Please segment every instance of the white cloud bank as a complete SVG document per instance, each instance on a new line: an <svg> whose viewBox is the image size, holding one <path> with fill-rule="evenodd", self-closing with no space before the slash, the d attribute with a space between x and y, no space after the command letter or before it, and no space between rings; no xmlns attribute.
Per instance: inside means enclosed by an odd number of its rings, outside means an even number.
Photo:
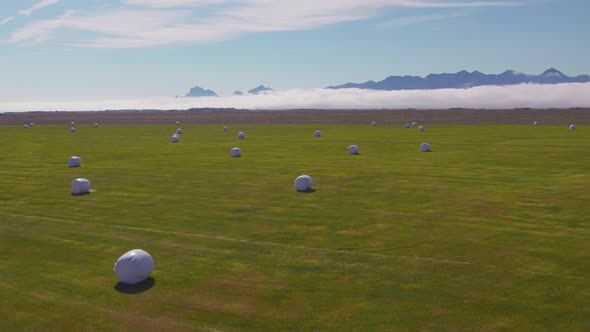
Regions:
<svg viewBox="0 0 590 332"><path fill-rule="evenodd" d="M136 109L158 109L162 110L200 108L231 108L261 110L306 109L404 109L408 108L427 109L443 109L456 107L469 108L485 108L492 109L525 107L542 108L590 107L590 82L552 85L525 84L510 86L489 86L461 89L386 91L351 89L332 90L326 89L302 90L297 89L273 92L257 95L219 97L140 99L87 101L41 102L0 102L0 112L49 111L78 111Z"/></svg>

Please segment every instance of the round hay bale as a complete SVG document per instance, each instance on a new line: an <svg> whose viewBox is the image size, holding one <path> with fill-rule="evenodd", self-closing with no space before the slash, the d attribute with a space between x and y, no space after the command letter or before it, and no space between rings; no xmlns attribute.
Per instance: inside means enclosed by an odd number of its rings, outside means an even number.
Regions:
<svg viewBox="0 0 590 332"><path fill-rule="evenodd" d="M431 148L429 143L422 143L420 146L420 150L423 152L431 152Z"/></svg>
<svg viewBox="0 0 590 332"><path fill-rule="evenodd" d="M230 152L231 157L241 157L241 149L237 147L233 148L232 148Z"/></svg>
<svg viewBox="0 0 590 332"><path fill-rule="evenodd" d="M179 136L177 134L173 134L171 138L171 142L174 143L178 143L179 141Z"/></svg>
<svg viewBox="0 0 590 332"><path fill-rule="evenodd" d="M128 284L136 284L149 278L154 268L154 261L150 254L143 250L139 249L133 249L122 255L116 262L113 269L120 282Z"/></svg>
<svg viewBox="0 0 590 332"><path fill-rule="evenodd" d="M72 120L70 123L71 126L74 126L75 124L74 120L73 122Z"/></svg>
<svg viewBox="0 0 590 332"><path fill-rule="evenodd" d="M355 155L359 153L359 147L356 145L350 145L348 148L349 155L350 154Z"/></svg>
<svg viewBox="0 0 590 332"><path fill-rule="evenodd" d="M180 121L176 121L176 125L180 125Z"/></svg>
<svg viewBox="0 0 590 332"><path fill-rule="evenodd" d="M71 185L72 193L74 195L82 195L90 193L90 183L87 179L83 178L78 178L73 181Z"/></svg>
<svg viewBox="0 0 590 332"><path fill-rule="evenodd" d="M533 124L533 126L538 126L539 124L539 122L538 121L534 121Z"/></svg>
<svg viewBox="0 0 590 332"><path fill-rule="evenodd" d="M316 137L320 137L321 135L321 131L317 130L314 132L314 136Z"/></svg>
<svg viewBox="0 0 590 332"><path fill-rule="evenodd" d="M377 124L377 123L373 121L371 124L371 126L376 126Z"/></svg>
<svg viewBox="0 0 590 332"><path fill-rule="evenodd" d="M412 122L411 125L412 127L416 127L418 125L417 122Z"/></svg>
<svg viewBox="0 0 590 332"><path fill-rule="evenodd" d="M297 177L294 183L294 185L297 191L303 192L310 191L312 188L313 182L312 178L308 175L302 175L298 177Z"/></svg>
<svg viewBox="0 0 590 332"><path fill-rule="evenodd" d="M421 133L422 132L425 130L424 125L423 127L422 125L418 127L418 129Z"/></svg>
<svg viewBox="0 0 590 332"><path fill-rule="evenodd" d="M411 126L411 124L409 123L405 123L404 127L406 128L410 128Z"/></svg>
<svg viewBox="0 0 590 332"><path fill-rule="evenodd" d="M228 131L228 127L226 126L223 127L223 132L227 132Z"/></svg>
<svg viewBox="0 0 590 332"><path fill-rule="evenodd" d="M239 132L237 135L238 140L239 139L243 139L245 138L245 134L243 132Z"/></svg>
<svg viewBox="0 0 590 332"><path fill-rule="evenodd" d="M34 122L32 122L28 125L31 127L33 127L35 125Z"/></svg>
<svg viewBox="0 0 590 332"><path fill-rule="evenodd" d="M571 124L569 127L569 130L576 130L576 125L575 124Z"/></svg>
<svg viewBox="0 0 590 332"><path fill-rule="evenodd" d="M25 128L25 129L29 127L26 123L25 125L24 123L23 128Z"/></svg>
<svg viewBox="0 0 590 332"><path fill-rule="evenodd" d="M70 127L69 131L72 132L76 132L76 131L75 127Z"/></svg>
<svg viewBox="0 0 590 332"><path fill-rule="evenodd" d="M180 128L177 128L176 130L176 134L182 134L183 132L184 131Z"/></svg>
<svg viewBox="0 0 590 332"><path fill-rule="evenodd" d="M99 125L96 121L93 125L96 129Z"/></svg>
<svg viewBox="0 0 590 332"><path fill-rule="evenodd" d="M79 156L73 156L69 158L68 159L68 163L67 161L68 167L80 167L81 165L81 160Z"/></svg>

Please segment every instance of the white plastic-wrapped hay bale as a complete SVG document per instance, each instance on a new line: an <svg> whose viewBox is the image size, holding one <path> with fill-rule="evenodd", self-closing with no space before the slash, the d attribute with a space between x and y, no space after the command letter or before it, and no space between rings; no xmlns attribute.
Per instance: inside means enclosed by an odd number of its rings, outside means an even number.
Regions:
<svg viewBox="0 0 590 332"><path fill-rule="evenodd" d="M75 124L74 120L73 122L72 120L70 123L71 126L74 126Z"/></svg>
<svg viewBox="0 0 590 332"><path fill-rule="evenodd" d="M232 148L230 152L231 157L241 157L242 153L240 148L236 147L234 148Z"/></svg>
<svg viewBox="0 0 590 332"><path fill-rule="evenodd" d="M25 125L24 123L23 128L25 128L25 129L29 127L26 123Z"/></svg>
<svg viewBox="0 0 590 332"><path fill-rule="evenodd" d="M411 125L412 127L416 127L418 125L417 122L412 122Z"/></svg>
<svg viewBox="0 0 590 332"><path fill-rule="evenodd" d="M176 130L176 134L182 134L183 132L184 131L180 128L177 128Z"/></svg>
<svg viewBox="0 0 590 332"><path fill-rule="evenodd" d="M176 125L180 125L180 121L176 121Z"/></svg>
<svg viewBox="0 0 590 332"><path fill-rule="evenodd" d="M569 127L569 130L576 130L576 125L575 124L571 124Z"/></svg>
<svg viewBox="0 0 590 332"><path fill-rule="evenodd" d="M74 195L82 195L90 193L90 183L87 179L83 178L78 178L73 181L71 185L72 193Z"/></svg>
<svg viewBox="0 0 590 332"><path fill-rule="evenodd" d="M72 132L76 132L76 128L74 127L70 127L69 131Z"/></svg>
<svg viewBox="0 0 590 332"><path fill-rule="evenodd" d="M68 163L67 161L68 167L80 167L81 165L81 160L79 156L73 156L69 158L68 159Z"/></svg>
<svg viewBox="0 0 590 332"><path fill-rule="evenodd" d="M93 125L96 129L99 125L96 121Z"/></svg>
<svg viewBox="0 0 590 332"><path fill-rule="evenodd" d="M223 127L223 132L227 132L228 131L228 127L226 126Z"/></svg>
<svg viewBox="0 0 590 332"><path fill-rule="evenodd" d="M238 140L239 139L243 139L245 138L245 134L243 132L239 132L237 135Z"/></svg>
<svg viewBox="0 0 590 332"><path fill-rule="evenodd" d="M359 147L356 145L350 145L348 148L348 150L349 154L353 154L354 155L359 154Z"/></svg>
<svg viewBox="0 0 590 332"><path fill-rule="evenodd" d="M423 127L422 125L418 127L418 129L421 133L422 132L425 130L424 125Z"/></svg>
<svg viewBox="0 0 590 332"><path fill-rule="evenodd" d="M143 250L139 249L133 249L122 255L116 262L113 269L120 282L128 284L136 284L149 278L154 268L154 261L150 254Z"/></svg>
<svg viewBox="0 0 590 332"><path fill-rule="evenodd" d="M373 121L371 124L371 126L376 126L377 124L377 123Z"/></svg>
<svg viewBox="0 0 590 332"><path fill-rule="evenodd" d="M538 121L534 121L533 124L533 126L538 126L539 124L539 122Z"/></svg>
<svg viewBox="0 0 590 332"><path fill-rule="evenodd" d="M174 143L178 143L179 141L179 136L177 134L173 134L171 138L171 142Z"/></svg>
<svg viewBox="0 0 590 332"><path fill-rule="evenodd" d="M420 146L420 150L423 152L430 152L431 150L430 144L428 143L422 143Z"/></svg>
<svg viewBox="0 0 590 332"><path fill-rule="evenodd" d="M35 125L34 122L32 122L28 125L31 127L33 127Z"/></svg>
<svg viewBox="0 0 590 332"><path fill-rule="evenodd" d="M312 178L308 175L302 175L298 177L297 177L294 183L296 190L301 192L310 191L312 188L313 182Z"/></svg>
<svg viewBox="0 0 590 332"><path fill-rule="evenodd" d="M320 137L321 135L321 131L317 130L314 132L314 136L316 137Z"/></svg>
<svg viewBox="0 0 590 332"><path fill-rule="evenodd" d="M410 128L411 126L411 124L409 123L405 123L404 126L406 128Z"/></svg>

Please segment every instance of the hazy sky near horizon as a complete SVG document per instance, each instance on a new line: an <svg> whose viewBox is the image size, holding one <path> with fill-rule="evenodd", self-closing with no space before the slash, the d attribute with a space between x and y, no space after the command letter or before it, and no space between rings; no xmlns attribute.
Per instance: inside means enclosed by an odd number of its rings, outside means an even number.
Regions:
<svg viewBox="0 0 590 332"><path fill-rule="evenodd" d="M590 0L306 0L292 1L270 0L20 0L0 3L0 101L94 100L104 98L128 98L167 97L183 94L196 85L229 95L235 90L247 90L261 84L278 89L310 89L349 82L380 80L389 75L424 75L432 73L480 70L486 73L498 73L510 69L531 73L539 73L552 66L569 75L590 73L590 19Z"/></svg>

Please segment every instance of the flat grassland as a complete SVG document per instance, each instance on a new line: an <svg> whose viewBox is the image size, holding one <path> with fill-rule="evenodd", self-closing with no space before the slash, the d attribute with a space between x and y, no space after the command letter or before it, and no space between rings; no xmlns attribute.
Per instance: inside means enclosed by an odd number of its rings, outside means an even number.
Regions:
<svg viewBox="0 0 590 332"><path fill-rule="evenodd" d="M585 125L569 132L566 125L426 125L425 133L395 125L232 125L226 134L219 125L186 125L179 144L168 142L175 125L104 125L96 129L87 124L70 134L67 125L5 126L0 129L0 330L337 330L456 330L590 330L590 132ZM156 261L152 279L139 289L118 286L112 265L121 254L136 247L148 251ZM95 191L87 196L70 196L70 182L77 177L89 178ZM293 187L294 178L302 174L313 176L315 192L298 194ZM66 168L68 156L81 156L82 168ZM348 155L346 149L351 143L360 146L360 155ZM423 142L432 143L432 153L421 153L418 146ZM230 158L230 148L242 147L242 158ZM238 131L246 132L245 140L235 139ZM312 137L315 129L323 131L320 138Z"/></svg>

